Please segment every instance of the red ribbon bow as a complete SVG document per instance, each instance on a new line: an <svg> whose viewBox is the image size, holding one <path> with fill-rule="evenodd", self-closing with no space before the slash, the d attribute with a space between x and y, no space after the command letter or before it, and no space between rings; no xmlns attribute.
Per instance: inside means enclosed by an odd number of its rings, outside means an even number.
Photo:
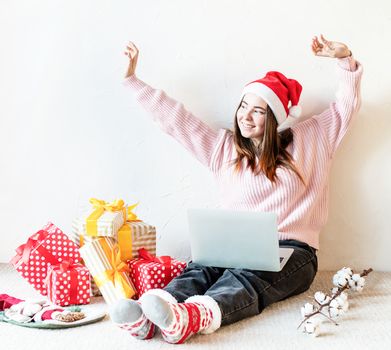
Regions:
<svg viewBox="0 0 391 350"><path fill-rule="evenodd" d="M74 262L71 258L70 260L65 260L60 263L54 266L60 267L59 268L61 272L66 272L67 270L74 269L77 267L83 266L81 264L75 263Z"/></svg>
<svg viewBox="0 0 391 350"><path fill-rule="evenodd" d="M167 265L171 265L172 258L169 256L163 256L157 257L152 254L146 249L144 248L140 248L138 251L139 257L145 260L147 260L153 262L160 263L166 266Z"/></svg>
<svg viewBox="0 0 391 350"><path fill-rule="evenodd" d="M172 258L169 256L163 256L157 257L153 255L147 250L144 248L139 248L138 253L140 258L148 261L162 264L165 268L165 275L164 279L167 284L171 279L171 266Z"/></svg>
<svg viewBox="0 0 391 350"><path fill-rule="evenodd" d="M29 260L32 250L38 246L42 240L44 240L49 234L46 230L41 230L29 237L26 243L19 246L16 250L17 255L13 257L10 262L14 265L20 262L27 264ZM57 263L57 258L56 260L53 256L54 260L52 259L51 263ZM45 253L45 257L49 259L46 255Z"/></svg>

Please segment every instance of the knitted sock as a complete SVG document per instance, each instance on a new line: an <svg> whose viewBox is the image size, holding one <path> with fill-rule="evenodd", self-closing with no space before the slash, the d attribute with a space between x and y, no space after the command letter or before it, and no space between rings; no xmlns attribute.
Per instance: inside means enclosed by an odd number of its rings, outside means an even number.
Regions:
<svg viewBox="0 0 391 350"><path fill-rule="evenodd" d="M140 306L140 302L129 299L123 299L112 305L109 311L112 320L121 328L130 332L131 335L138 339L149 339L153 337L155 333L155 325L149 320L145 316ZM160 296L164 300L166 300L172 303L177 303L176 299L169 293L160 289L150 289L147 293Z"/></svg>
<svg viewBox="0 0 391 350"><path fill-rule="evenodd" d="M134 337L138 339L149 339L153 337L155 332L155 327L153 323L146 318L140 306L140 302L129 299L122 299L112 305L109 311L110 316L113 322L117 324L118 327L127 331Z"/></svg>
<svg viewBox="0 0 391 350"><path fill-rule="evenodd" d="M216 302L210 296L195 296L187 299L185 303L181 303L173 304L157 296L146 293L141 299L142 308L146 317L160 328L164 340L170 343L183 343L192 335L200 332L206 334L211 333L220 327L221 319L221 312Z"/></svg>

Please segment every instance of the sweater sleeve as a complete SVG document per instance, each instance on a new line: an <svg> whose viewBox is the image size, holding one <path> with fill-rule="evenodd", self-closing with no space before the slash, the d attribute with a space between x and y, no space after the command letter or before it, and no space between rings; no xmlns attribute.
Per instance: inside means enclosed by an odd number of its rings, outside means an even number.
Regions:
<svg viewBox="0 0 391 350"><path fill-rule="evenodd" d="M338 59L338 65L339 85L336 96L336 100L330 104L329 108L324 111L315 117L321 128L325 134L328 144L330 158L332 158L347 131L350 124L353 118L359 110L361 102L360 91L360 85L362 73L363 70L361 64L352 57L346 57L348 58Z"/></svg>
<svg viewBox="0 0 391 350"><path fill-rule="evenodd" d="M223 136L221 132L214 130L185 109L182 103L180 103L169 97L164 91L155 89L133 75L124 81L124 85L134 91L137 101L142 105L144 109L150 113L154 121L158 123L162 130L174 138L188 150L197 159L204 165L211 168L212 154L220 139Z"/></svg>

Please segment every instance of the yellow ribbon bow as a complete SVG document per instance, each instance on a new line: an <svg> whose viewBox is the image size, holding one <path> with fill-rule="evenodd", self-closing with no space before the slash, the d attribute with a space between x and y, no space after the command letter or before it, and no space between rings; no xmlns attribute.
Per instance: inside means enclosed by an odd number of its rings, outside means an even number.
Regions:
<svg viewBox="0 0 391 350"><path fill-rule="evenodd" d="M116 200L110 203L105 202L104 200L100 200L95 198L90 198L90 202L95 210L87 217L86 222L86 231L88 235L93 237L97 236L97 221L102 214L103 214L105 210L112 212L118 211L122 211L124 218L125 222L127 218L127 210L124 202L122 199Z"/></svg>
<svg viewBox="0 0 391 350"><path fill-rule="evenodd" d="M138 206L139 202L136 203L132 205L127 207L127 221L142 221L140 220L139 220L136 214L132 212L134 208L136 208Z"/></svg>
<svg viewBox="0 0 391 350"><path fill-rule="evenodd" d="M113 283L115 289L119 291L122 296L126 298L130 298L135 295L135 291L133 285L129 284L128 280L121 274L124 272L129 272L129 268L127 264L121 261L120 253L117 245L111 252L111 262L110 260L111 269L106 270L101 274L97 276L94 276L94 280L99 288L105 284L109 282Z"/></svg>
<svg viewBox="0 0 391 350"><path fill-rule="evenodd" d="M113 202L109 203L105 202L104 200L100 200L95 198L92 198L89 200L95 209L102 208L105 210L111 211L112 212L117 211L121 211L124 207L125 204L123 200L121 199L114 200Z"/></svg>

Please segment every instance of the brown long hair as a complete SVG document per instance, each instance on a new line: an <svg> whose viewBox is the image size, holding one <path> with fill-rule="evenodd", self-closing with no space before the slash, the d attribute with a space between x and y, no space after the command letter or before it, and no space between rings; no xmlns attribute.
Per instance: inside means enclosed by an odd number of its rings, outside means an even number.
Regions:
<svg viewBox="0 0 391 350"><path fill-rule="evenodd" d="M294 172L299 177L303 184L305 184L304 180L300 173L295 166L291 155L286 149L289 144L293 141L293 134L290 128L278 133L277 128L278 124L273 112L267 105L265 128L263 138L257 147L251 139L242 137L237 120L237 113L240 107L240 104L235 113L234 130L234 143L238 156L233 162L236 171L240 171L242 167L242 160L247 160L247 165L256 176L263 172L270 181L275 182L277 179L276 171L279 166L284 167Z"/></svg>

